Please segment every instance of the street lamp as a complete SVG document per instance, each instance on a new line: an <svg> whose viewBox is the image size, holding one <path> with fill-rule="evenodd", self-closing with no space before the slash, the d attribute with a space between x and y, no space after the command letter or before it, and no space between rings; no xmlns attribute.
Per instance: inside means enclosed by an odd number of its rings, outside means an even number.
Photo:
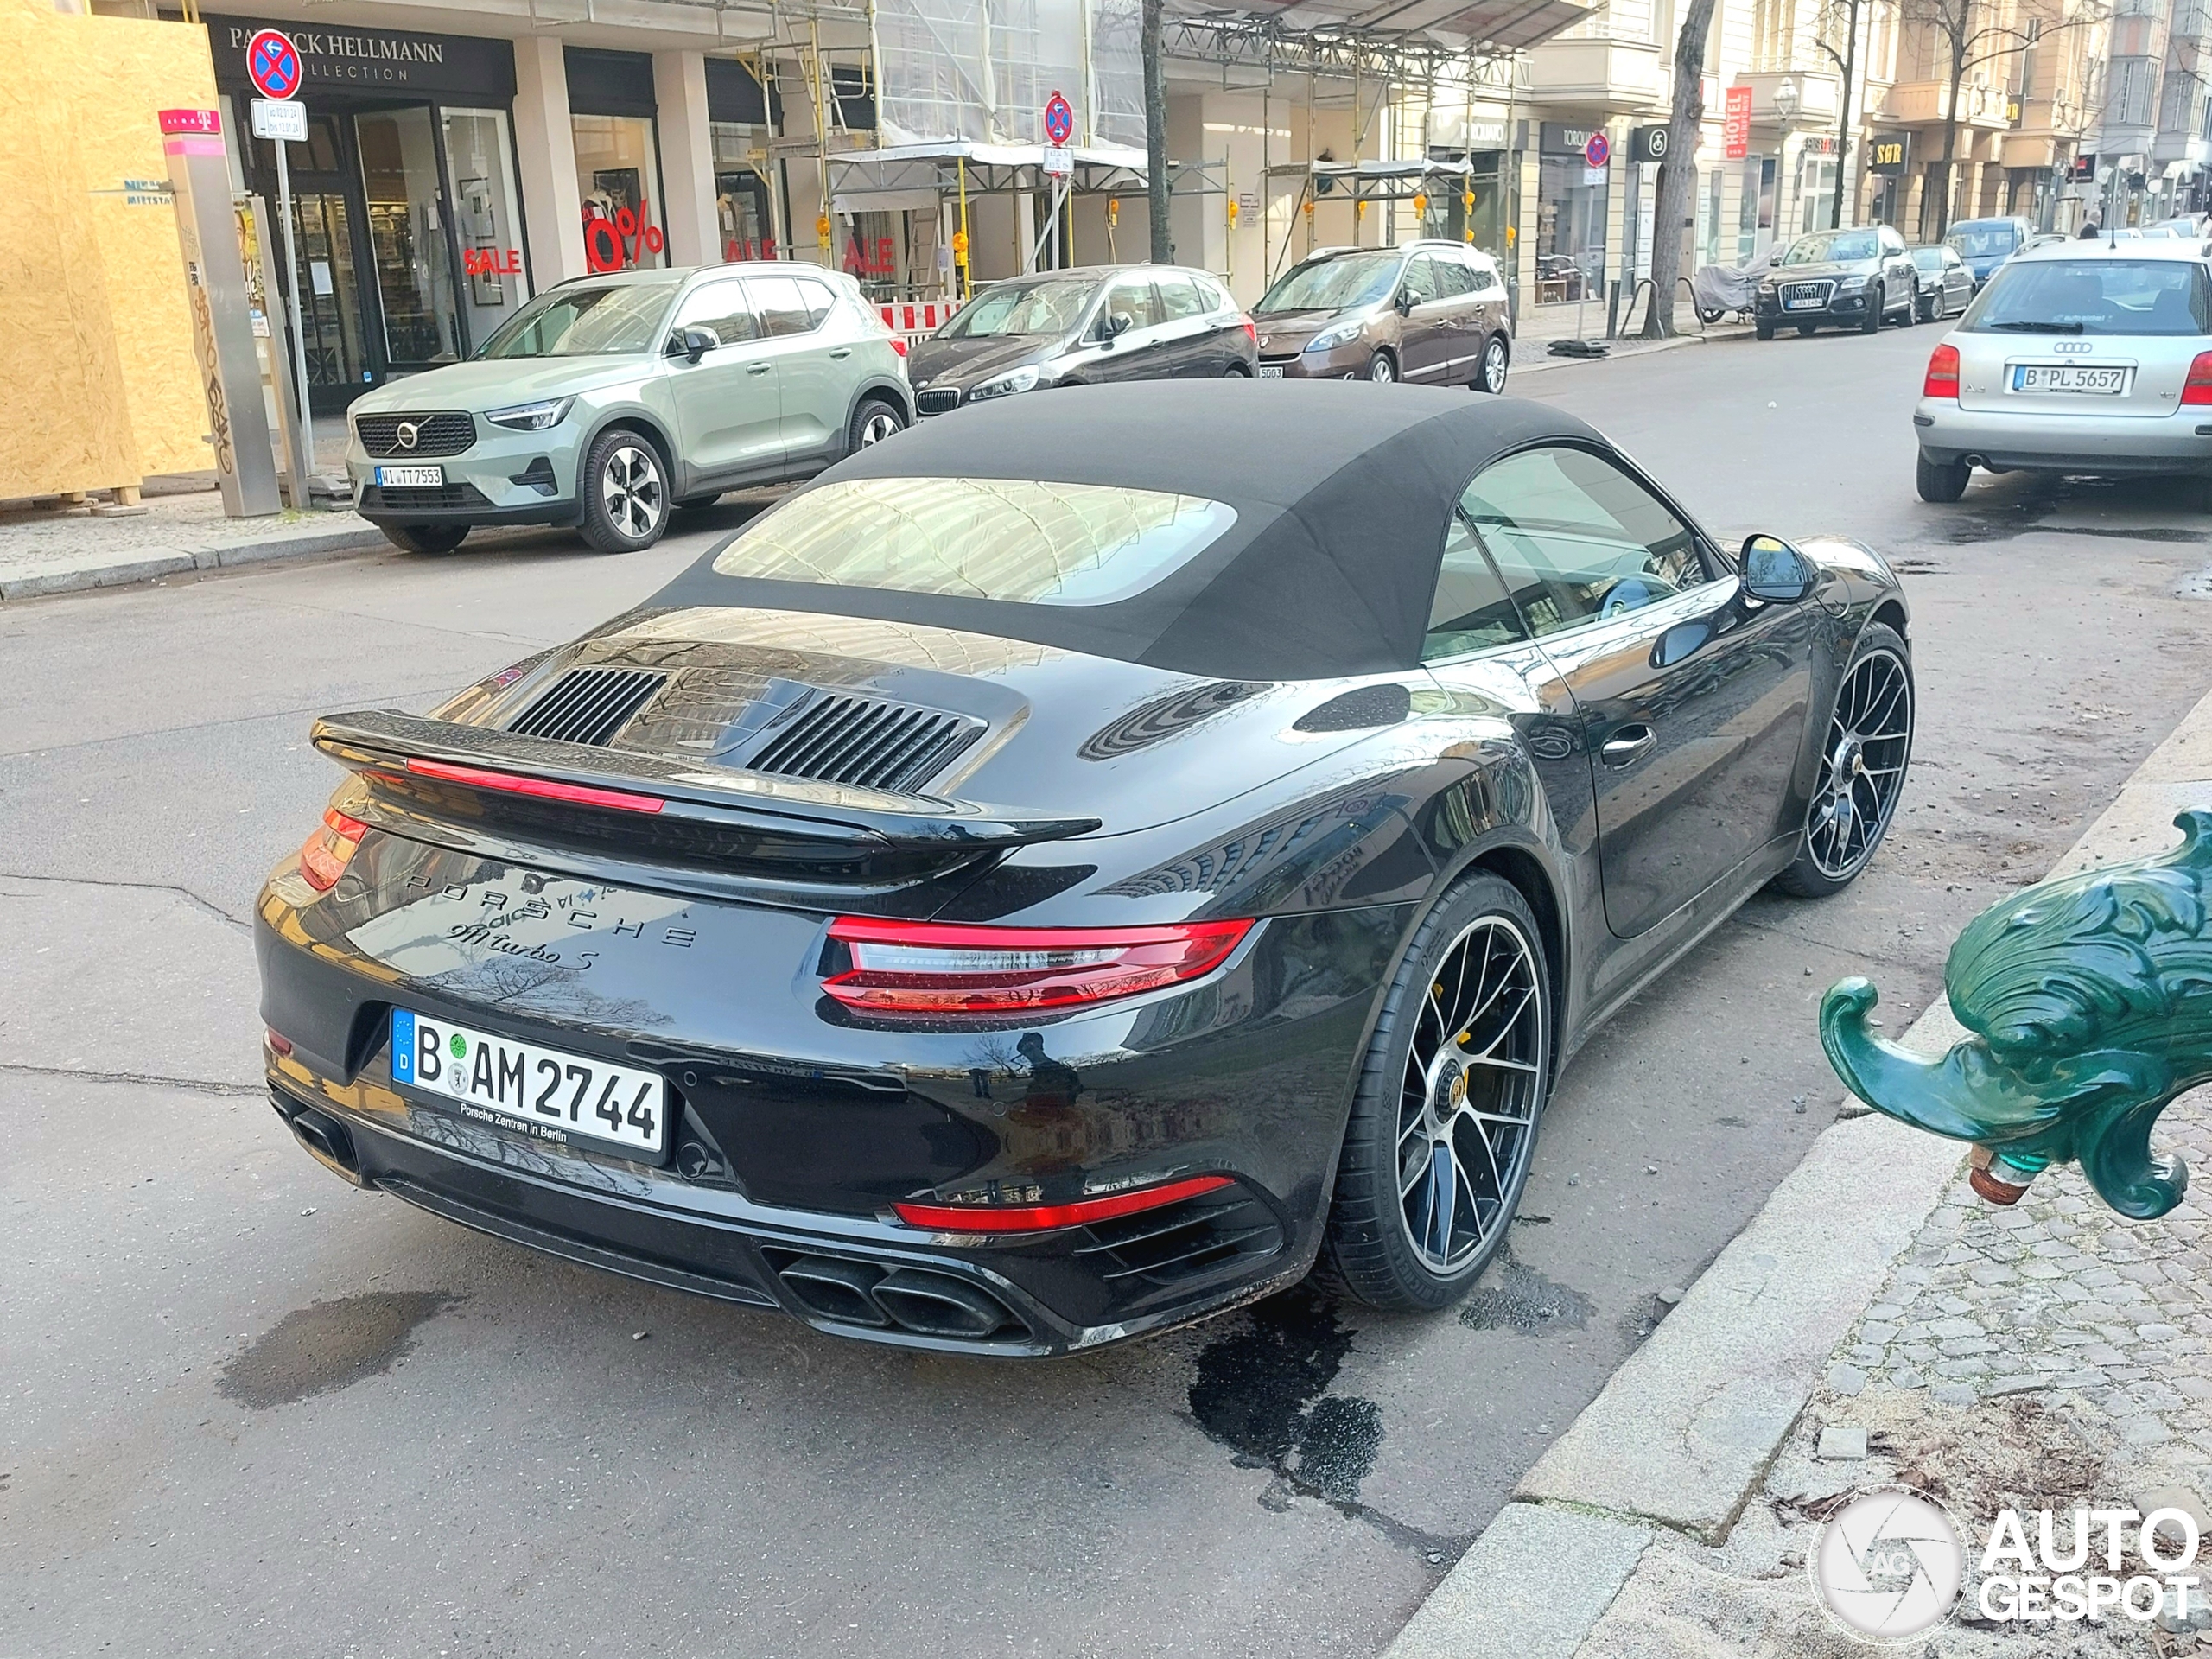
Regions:
<svg viewBox="0 0 2212 1659"><path fill-rule="evenodd" d="M1786 126L1792 123L1801 105L1802 99L1799 89L1794 79L1785 78L1777 86L1773 94L1774 107L1782 124Z"/></svg>

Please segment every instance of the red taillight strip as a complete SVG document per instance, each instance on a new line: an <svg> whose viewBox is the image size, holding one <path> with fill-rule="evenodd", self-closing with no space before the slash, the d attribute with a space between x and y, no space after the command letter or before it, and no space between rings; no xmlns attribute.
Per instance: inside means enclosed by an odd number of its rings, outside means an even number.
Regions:
<svg viewBox="0 0 2212 1659"><path fill-rule="evenodd" d="M1201 1176L1057 1205L1008 1206L897 1203L892 1208L909 1225L940 1231L1005 1233L1043 1231L1105 1220L1160 1207L1232 1185L1231 1177L1217 1175Z"/></svg>
<svg viewBox="0 0 2212 1659"><path fill-rule="evenodd" d="M665 804L662 798L641 794L566 783L523 775L422 759L410 759L403 762L408 773L477 788L574 804L647 814L659 814Z"/></svg>
<svg viewBox="0 0 2212 1659"><path fill-rule="evenodd" d="M1185 925L1160 925L1071 929L1002 927L975 924L938 924L847 916L834 919L829 937L842 941L1000 951L1033 950L1087 950L1182 942L1199 931L1232 932L1239 938L1251 923L1245 921Z"/></svg>

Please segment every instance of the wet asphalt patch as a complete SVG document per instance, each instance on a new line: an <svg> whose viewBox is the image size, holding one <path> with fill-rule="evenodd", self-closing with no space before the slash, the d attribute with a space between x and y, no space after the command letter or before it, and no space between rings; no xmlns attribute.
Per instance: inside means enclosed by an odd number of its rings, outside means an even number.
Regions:
<svg viewBox="0 0 2212 1659"><path fill-rule="evenodd" d="M1334 1305L1309 1287L1301 1287L1255 1305L1243 1327L1210 1343L1199 1353L1188 1397L1193 1418L1208 1436L1233 1451L1238 1466L1269 1469L1297 1488L1339 1505L1356 1502L1361 1483L1372 1470L1384 1434L1379 1407L1367 1399L1325 1395L1351 1347L1353 1333L1341 1325Z"/></svg>
<svg viewBox="0 0 2212 1659"><path fill-rule="evenodd" d="M1545 1335L1560 1329L1585 1329L1595 1306L1587 1295L1552 1281L1517 1260L1509 1242L1500 1251L1484 1279L1460 1306L1459 1324L1475 1330L1507 1330L1526 1335Z"/></svg>
<svg viewBox="0 0 2212 1659"><path fill-rule="evenodd" d="M226 1363L218 1392L255 1410L267 1409L334 1390L388 1370L413 1348L416 1329L458 1300L444 1292L375 1292L314 1304L285 1315L274 1327Z"/></svg>

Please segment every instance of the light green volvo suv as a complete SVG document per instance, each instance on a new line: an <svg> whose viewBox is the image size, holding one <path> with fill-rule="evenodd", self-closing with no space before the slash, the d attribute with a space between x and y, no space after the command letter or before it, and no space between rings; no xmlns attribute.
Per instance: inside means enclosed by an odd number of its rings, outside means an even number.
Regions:
<svg viewBox="0 0 2212 1659"><path fill-rule="evenodd" d="M899 346L849 276L782 262L616 274L569 281L530 302L467 360L386 384L351 405L348 462L358 511L403 549L426 553L454 550L477 524L573 524L601 551L639 550L660 539L673 508L706 504L729 489L804 477L911 424L912 402Z"/></svg>

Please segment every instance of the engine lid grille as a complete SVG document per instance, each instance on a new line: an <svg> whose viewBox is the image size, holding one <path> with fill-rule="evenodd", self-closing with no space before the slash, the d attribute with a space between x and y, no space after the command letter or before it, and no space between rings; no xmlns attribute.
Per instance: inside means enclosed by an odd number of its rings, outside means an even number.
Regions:
<svg viewBox="0 0 2212 1659"><path fill-rule="evenodd" d="M570 670L529 705L508 729L518 734L605 747L665 683L669 676L662 671L610 667L587 667Z"/></svg>
<svg viewBox="0 0 2212 1659"><path fill-rule="evenodd" d="M936 775L986 729L984 722L974 717L849 695L825 693L806 705L745 765L755 772L896 791L912 790Z"/></svg>

